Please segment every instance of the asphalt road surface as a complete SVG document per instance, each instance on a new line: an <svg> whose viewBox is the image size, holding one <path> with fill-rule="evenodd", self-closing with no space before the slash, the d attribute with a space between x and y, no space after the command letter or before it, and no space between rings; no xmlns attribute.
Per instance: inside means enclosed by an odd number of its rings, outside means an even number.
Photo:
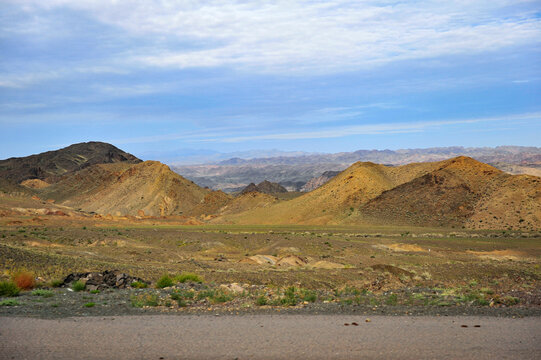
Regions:
<svg viewBox="0 0 541 360"><path fill-rule="evenodd" d="M0 358L5 359L300 359L468 359L541 359L541 318L533 317L520 319L487 317L441 317L373 316L368 323L365 317L342 315L244 315L240 316L188 315L182 316L151 316L85 317L50 320L14 317L0 317Z"/></svg>

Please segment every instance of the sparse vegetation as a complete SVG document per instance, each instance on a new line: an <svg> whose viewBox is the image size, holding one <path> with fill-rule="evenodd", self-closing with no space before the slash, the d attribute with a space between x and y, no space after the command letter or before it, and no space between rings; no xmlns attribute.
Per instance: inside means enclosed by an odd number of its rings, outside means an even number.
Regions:
<svg viewBox="0 0 541 360"><path fill-rule="evenodd" d="M87 302L89 303L85 303L84 306L84 307L91 308L89 307L94 307L96 304L93 302Z"/></svg>
<svg viewBox="0 0 541 360"><path fill-rule="evenodd" d="M42 289L36 289L32 291L31 295L36 296L44 297L46 298L54 296L54 292L50 290Z"/></svg>
<svg viewBox="0 0 541 360"><path fill-rule="evenodd" d="M132 306L139 308L141 308L145 306L152 306L150 307L158 306L159 302L158 296L156 294L146 293L144 294L137 295L131 297L131 302Z"/></svg>
<svg viewBox="0 0 541 360"><path fill-rule="evenodd" d="M16 284L10 281L1 281L0 284L0 296L13 297L18 295L20 291Z"/></svg>
<svg viewBox="0 0 541 360"><path fill-rule="evenodd" d="M177 275L173 280L179 283L184 283L188 281L190 282L201 283L203 282L202 278L199 276L193 273L183 273L179 275Z"/></svg>
<svg viewBox="0 0 541 360"><path fill-rule="evenodd" d="M268 299L265 295L261 295L256 298L256 304L259 306L263 306L268 304Z"/></svg>
<svg viewBox="0 0 541 360"><path fill-rule="evenodd" d="M62 280L53 280L50 282L50 286L56 288L62 286L63 282Z"/></svg>
<svg viewBox="0 0 541 360"><path fill-rule="evenodd" d="M72 283L72 290L73 290L77 292L82 291L86 289L86 284L84 282L80 281L76 281Z"/></svg>
<svg viewBox="0 0 541 360"><path fill-rule="evenodd" d="M140 289L149 287L148 286L148 284L140 281L135 281L130 284L131 287Z"/></svg>
<svg viewBox="0 0 541 360"><path fill-rule="evenodd" d="M170 287L174 285L174 281L173 280L169 275L165 274L157 281L156 286L157 288L161 288Z"/></svg>
<svg viewBox="0 0 541 360"><path fill-rule="evenodd" d="M13 299L7 299L0 301L0 307L3 306L19 306L20 304L17 300Z"/></svg>

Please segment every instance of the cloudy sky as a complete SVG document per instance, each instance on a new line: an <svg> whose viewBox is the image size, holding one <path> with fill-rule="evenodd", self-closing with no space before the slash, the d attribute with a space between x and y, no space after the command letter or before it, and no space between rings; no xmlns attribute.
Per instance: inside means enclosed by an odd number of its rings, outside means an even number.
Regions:
<svg viewBox="0 0 541 360"><path fill-rule="evenodd" d="M0 0L0 158L27 155L83 141L96 140L110 142L134 154L185 149L206 149L224 152L265 149L335 152L362 149L388 149L459 145L468 146L526 145L541 146L541 4L539 0L375 1L202 1Z"/></svg>

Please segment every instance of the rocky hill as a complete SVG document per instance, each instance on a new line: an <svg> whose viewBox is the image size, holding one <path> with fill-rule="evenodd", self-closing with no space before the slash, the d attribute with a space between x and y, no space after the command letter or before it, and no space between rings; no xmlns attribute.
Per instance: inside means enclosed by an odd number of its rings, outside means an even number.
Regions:
<svg viewBox="0 0 541 360"><path fill-rule="evenodd" d="M503 229L508 228L538 229L541 225L541 178L523 175L512 176L493 167L466 157L459 157L443 163L438 169L383 193L362 206L360 210L362 217L381 223L447 226L466 226L470 228L490 229L495 228Z"/></svg>
<svg viewBox="0 0 541 360"><path fill-rule="evenodd" d="M288 192L286 188L277 183L273 183L265 180L257 185L251 183L245 188L241 192L241 194L245 194L251 192L258 192L266 194L271 194L284 193Z"/></svg>
<svg viewBox="0 0 541 360"><path fill-rule="evenodd" d="M78 209L99 214L126 215L148 215L155 216L178 215L191 215L191 210L203 202L211 190L201 188L192 182L171 171L166 165L153 161L147 161L136 164L122 163L93 165L74 173L67 174L56 183L48 187L36 191L40 197L54 199L58 203Z"/></svg>
<svg viewBox="0 0 541 360"><path fill-rule="evenodd" d="M252 210L230 217L228 221L243 223L286 224L402 224L422 226L462 226L470 228L503 229L510 228L541 229L541 181L539 177L524 175L509 175L491 166L467 157L458 157L453 159L437 162L417 163L394 167L365 162L356 163L316 190L289 201L276 204L268 208Z"/></svg>
<svg viewBox="0 0 541 360"><path fill-rule="evenodd" d="M317 177L315 177L311 179L303 186L302 186L300 190L304 192L308 192L314 190L327 182L331 179L338 175L341 171L326 171L321 175Z"/></svg>
<svg viewBox="0 0 541 360"><path fill-rule="evenodd" d="M121 150L110 144L99 142L88 142L75 144L59 150L45 152L40 154L23 157L0 160L0 178L15 184L18 184L27 179L39 179L49 183L57 181L61 176L71 172L77 171L89 166L97 164L114 163L129 163L133 164L142 162L141 160L132 155Z"/></svg>

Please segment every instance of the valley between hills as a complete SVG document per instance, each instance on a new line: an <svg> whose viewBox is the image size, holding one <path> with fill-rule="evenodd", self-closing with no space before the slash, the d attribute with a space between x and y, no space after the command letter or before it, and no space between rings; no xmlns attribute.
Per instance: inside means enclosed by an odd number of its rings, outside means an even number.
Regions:
<svg viewBox="0 0 541 360"><path fill-rule="evenodd" d="M4 287L20 273L34 274L36 285L48 294L44 299L23 290L17 300L1 299L14 306L0 306L0 313L68 316L85 314L155 312L228 311L337 311L461 313L491 311L503 314L537 314L541 309L540 265L541 247L541 178L533 175L513 175L465 155L443 160L393 166L357 161L339 173L322 174L311 183L316 188L308 192L289 192L280 184L264 181L233 194L201 187L157 161L143 161L109 144L91 142L28 157L0 160L0 265ZM132 283L95 282L113 271L117 279L136 279ZM71 292L74 282L83 282L83 292Z"/></svg>

